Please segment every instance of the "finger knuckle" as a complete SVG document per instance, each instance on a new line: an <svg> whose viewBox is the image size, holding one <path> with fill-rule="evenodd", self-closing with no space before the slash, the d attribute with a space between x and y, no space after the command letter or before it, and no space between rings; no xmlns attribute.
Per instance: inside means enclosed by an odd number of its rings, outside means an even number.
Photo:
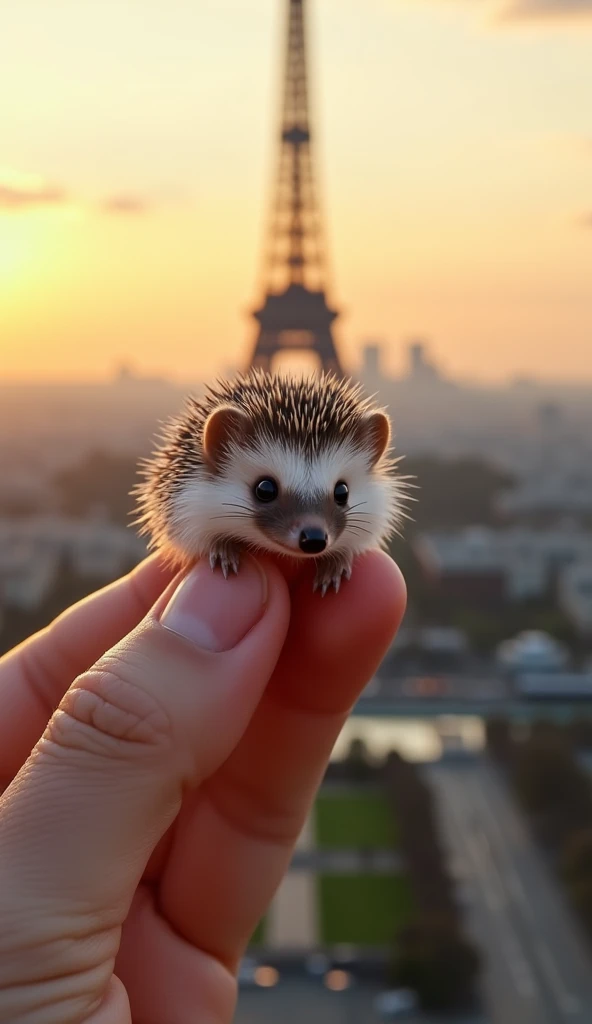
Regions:
<svg viewBox="0 0 592 1024"><path fill-rule="evenodd" d="M129 676L124 665L116 661L89 670L77 679L67 692L49 722L44 739L62 748L118 757L141 757L152 752L161 753L173 743L173 731L170 716L155 695Z"/></svg>
<svg viewBox="0 0 592 1024"><path fill-rule="evenodd" d="M60 927L64 929L61 933L49 924L24 933L22 929L13 929L8 937L3 939L0 966L0 1021L22 1021L73 1024L88 1019L100 1003L111 976L119 940L118 929L89 933L82 922L61 919ZM71 922L72 930L67 929Z"/></svg>

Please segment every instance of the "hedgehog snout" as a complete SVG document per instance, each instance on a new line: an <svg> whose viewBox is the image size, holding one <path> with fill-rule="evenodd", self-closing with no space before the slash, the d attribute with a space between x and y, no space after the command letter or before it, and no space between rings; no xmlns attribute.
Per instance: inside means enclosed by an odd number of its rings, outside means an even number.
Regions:
<svg viewBox="0 0 592 1024"><path fill-rule="evenodd" d="M324 528L315 526L306 527L300 532L299 539L299 547L303 553L311 555L319 554L324 551L328 543L328 534Z"/></svg>
<svg viewBox="0 0 592 1024"><path fill-rule="evenodd" d="M323 552L330 544L328 525L322 516L314 515L305 515L292 522L288 532L288 542L291 547L305 555L317 555Z"/></svg>

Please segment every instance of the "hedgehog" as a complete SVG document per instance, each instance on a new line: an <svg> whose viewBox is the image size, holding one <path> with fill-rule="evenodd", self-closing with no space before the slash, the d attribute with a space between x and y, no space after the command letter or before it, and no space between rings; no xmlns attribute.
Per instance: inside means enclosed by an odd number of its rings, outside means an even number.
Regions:
<svg viewBox="0 0 592 1024"><path fill-rule="evenodd" d="M403 516L405 480L395 473L397 460L391 454L391 424L387 412L363 396L360 386L331 374L298 379L256 370L208 387L203 398L188 398L181 413L167 424L153 455L141 463L141 482L135 487L137 523L149 546L180 567L206 557L213 571L219 566L225 578L239 571L241 552L249 549L316 563L313 590L338 592L343 579L350 579L354 557L369 549L383 546L398 529Z"/></svg>

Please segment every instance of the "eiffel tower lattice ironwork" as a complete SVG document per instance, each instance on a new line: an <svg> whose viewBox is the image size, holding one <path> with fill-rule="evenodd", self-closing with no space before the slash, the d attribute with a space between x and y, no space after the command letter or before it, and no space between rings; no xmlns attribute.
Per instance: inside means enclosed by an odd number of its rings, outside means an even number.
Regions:
<svg viewBox="0 0 592 1024"><path fill-rule="evenodd" d="M259 326L249 365L268 369L278 352L288 350L307 350L315 354L323 369L343 375L334 340L333 325L338 313L329 306L326 296L326 269L319 207L316 193L311 148L306 41L305 0L288 0L288 25L284 75L279 162L265 264L265 296L263 304L253 314Z"/></svg>

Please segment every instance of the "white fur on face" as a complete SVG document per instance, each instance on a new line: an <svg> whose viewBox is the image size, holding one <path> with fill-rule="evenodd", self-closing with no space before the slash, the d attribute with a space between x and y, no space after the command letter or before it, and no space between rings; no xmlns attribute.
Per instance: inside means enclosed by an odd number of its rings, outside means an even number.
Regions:
<svg viewBox="0 0 592 1024"><path fill-rule="evenodd" d="M214 540L226 535L249 546L284 553L285 549L257 528L253 514L256 504L252 489L259 478L270 477L276 480L280 490L293 492L305 501L308 494L312 501L321 493L331 495L337 482L343 480L348 484L351 522L328 550L347 552L353 556L382 544L392 531L401 509L399 487L395 478L383 469L371 467L369 454L346 443L340 443L309 459L286 445L269 441L252 450L234 446L222 476L216 479L202 479L197 475L183 487L175 497L169 513L167 534L170 542L191 557L206 555Z"/></svg>

